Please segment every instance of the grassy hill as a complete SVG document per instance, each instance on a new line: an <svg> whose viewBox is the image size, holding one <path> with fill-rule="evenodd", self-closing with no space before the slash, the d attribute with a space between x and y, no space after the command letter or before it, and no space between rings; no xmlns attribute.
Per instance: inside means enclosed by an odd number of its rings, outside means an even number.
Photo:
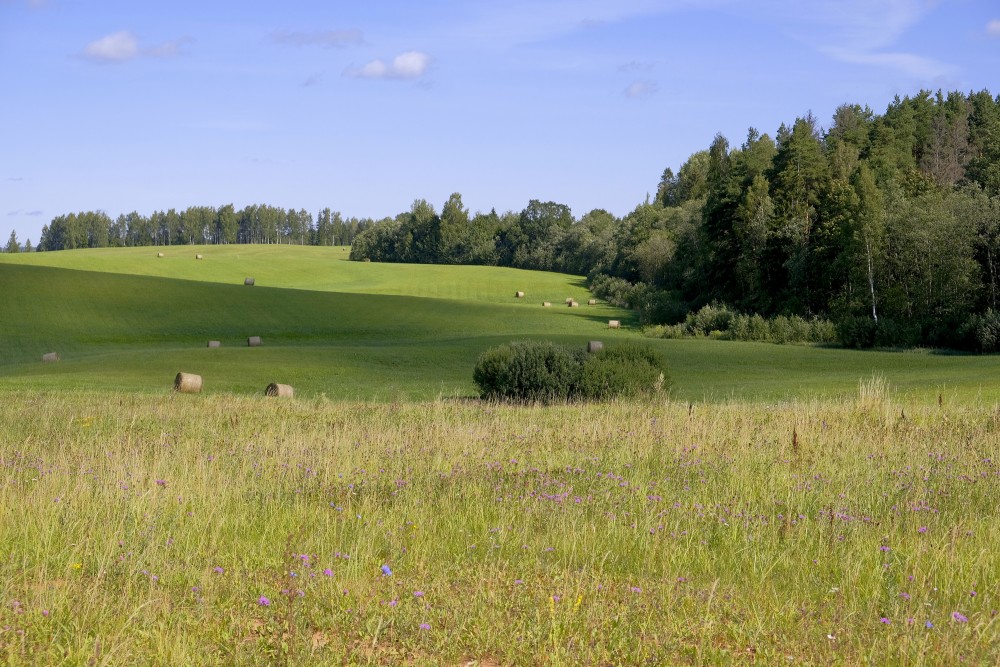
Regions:
<svg viewBox="0 0 1000 667"><path fill-rule="evenodd" d="M404 265L348 262L344 249L289 246L194 247L110 249L0 255L0 388L77 389L166 392L178 370L197 373L205 377L205 392L257 393L272 380L292 384L300 395L336 398L392 400L475 395L470 373L479 354L492 345L523 337L545 338L580 345L591 339L612 340L637 336L630 314L605 305L589 306L581 277L492 267ZM892 353L696 340L649 341L663 350L672 368L675 398L692 401L743 398L771 401L795 397L855 394L859 380L882 374L894 389L925 401L956 398L1000 399L1000 357L939 355L927 352ZM40 363L42 353L58 350L63 360L54 364ZM622 319L627 326L619 332L606 329L608 318ZM262 348L246 348L247 336L262 336ZM585 304L572 310L563 304L570 295ZM221 349L205 349L209 339L222 341ZM254 276L256 287L242 286L246 276ZM525 299L513 298L518 289L528 293Z"/></svg>

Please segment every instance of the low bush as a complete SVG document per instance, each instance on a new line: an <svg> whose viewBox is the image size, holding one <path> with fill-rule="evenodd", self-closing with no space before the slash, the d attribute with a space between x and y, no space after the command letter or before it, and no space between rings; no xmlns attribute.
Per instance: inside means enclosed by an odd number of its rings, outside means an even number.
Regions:
<svg viewBox="0 0 1000 667"><path fill-rule="evenodd" d="M582 399L598 400L646 395L666 389L669 385L666 362L658 352L637 342L609 346L590 354L578 349L541 341L517 341L486 350L479 359L473 373L473 379L479 388L481 397L485 399L536 402Z"/></svg>

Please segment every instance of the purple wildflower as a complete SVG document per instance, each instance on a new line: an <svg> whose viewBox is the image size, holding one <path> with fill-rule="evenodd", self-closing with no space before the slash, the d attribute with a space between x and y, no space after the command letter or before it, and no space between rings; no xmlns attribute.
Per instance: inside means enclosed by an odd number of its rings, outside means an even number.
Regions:
<svg viewBox="0 0 1000 667"><path fill-rule="evenodd" d="M271 602L270 599L265 596L261 595L258 600L258 604L261 606L270 606Z"/></svg>
<svg viewBox="0 0 1000 667"><path fill-rule="evenodd" d="M431 626L427 623L421 623L419 626L420 630L422 630L426 631L431 629Z"/></svg>
<svg viewBox="0 0 1000 667"><path fill-rule="evenodd" d="M333 576L334 572L329 568L327 568L323 570L323 574L326 576Z"/></svg>
<svg viewBox="0 0 1000 667"><path fill-rule="evenodd" d="M891 620L886 617L882 617L879 619L881 623L886 624L886 625L891 624Z"/></svg>
<svg viewBox="0 0 1000 667"><path fill-rule="evenodd" d="M424 596L424 592L422 591L416 591L413 593L414 597L415 597L419 598Z"/></svg>
<svg viewBox="0 0 1000 667"><path fill-rule="evenodd" d="M968 618L964 615L958 611L954 611L952 614L952 619L959 623L964 623L968 622Z"/></svg>
<svg viewBox="0 0 1000 667"><path fill-rule="evenodd" d="M218 574L223 574L225 569L219 566L215 566L214 568L213 566L213 571Z"/></svg>
<svg viewBox="0 0 1000 667"><path fill-rule="evenodd" d="M384 563L381 567L381 571L384 577L385 576L392 576L392 572L389 566L385 564Z"/></svg>

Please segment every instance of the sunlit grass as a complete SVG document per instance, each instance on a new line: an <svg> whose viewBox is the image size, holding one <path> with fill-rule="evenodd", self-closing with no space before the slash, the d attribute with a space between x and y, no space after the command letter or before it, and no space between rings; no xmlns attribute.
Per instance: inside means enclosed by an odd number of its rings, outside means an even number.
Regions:
<svg viewBox="0 0 1000 667"><path fill-rule="evenodd" d="M873 392L874 382L850 399L772 405L673 402L514 408L461 401L354 403L250 397L5 391L0 402L0 654L10 664L446 664L701 664L705 663L994 664L1000 659L998 627L1000 420L995 406L980 403L925 405L896 401L889 387Z"/></svg>

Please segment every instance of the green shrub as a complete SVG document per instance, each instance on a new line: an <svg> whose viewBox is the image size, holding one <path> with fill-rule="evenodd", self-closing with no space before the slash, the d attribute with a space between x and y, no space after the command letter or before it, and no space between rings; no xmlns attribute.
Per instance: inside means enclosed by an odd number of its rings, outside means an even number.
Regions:
<svg viewBox="0 0 1000 667"><path fill-rule="evenodd" d="M473 378L479 389L483 398L546 402L556 400L564 400L572 396L578 383L585 352L574 350L545 341L517 341L512 343L492 348L481 355L474 370Z"/></svg>
<svg viewBox="0 0 1000 667"><path fill-rule="evenodd" d="M658 392L670 386L665 359L653 348L636 343L626 343L618 345L606 347L600 351L587 355L584 361L578 389L579 397L591 399L603 399L638 396Z"/></svg>

